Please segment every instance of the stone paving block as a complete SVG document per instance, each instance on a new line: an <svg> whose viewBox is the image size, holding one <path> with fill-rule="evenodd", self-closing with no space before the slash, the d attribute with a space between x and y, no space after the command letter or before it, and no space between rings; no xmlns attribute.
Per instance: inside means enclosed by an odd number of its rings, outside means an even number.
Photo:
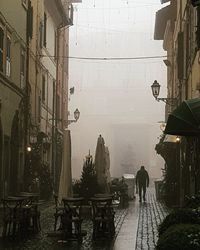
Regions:
<svg viewBox="0 0 200 250"><path fill-rule="evenodd" d="M147 202L140 204L140 208L138 225L137 238L136 246L136 250L154 250L156 245L157 239L157 235L158 231L157 230L159 225L163 220L169 212L169 211L164 205L164 204L156 200L154 192L154 190L150 189L147 193Z"/></svg>

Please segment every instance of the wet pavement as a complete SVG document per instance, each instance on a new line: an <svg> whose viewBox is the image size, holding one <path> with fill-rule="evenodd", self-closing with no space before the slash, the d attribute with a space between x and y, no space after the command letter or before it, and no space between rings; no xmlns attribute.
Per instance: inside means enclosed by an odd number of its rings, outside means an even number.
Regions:
<svg viewBox="0 0 200 250"><path fill-rule="evenodd" d="M147 202L139 203L137 198L129 203L129 207L125 209L116 209L115 220L116 232L115 236L111 241L107 238L94 241L92 239L92 222L89 220L85 220L82 225L83 230L87 231L87 235L83 237L82 243L78 243L77 241L59 241L59 235L49 236L49 233L53 231L54 219L54 206L51 202L43 204L41 207L41 224L42 228L41 232L28 238L25 240L20 240L14 243L4 243L0 239L0 250L38 250L60 250L64 249L73 250L142 250L154 250L157 239L157 227L168 213L168 209L161 203L156 200L154 189L149 189L147 196ZM0 233L2 232L2 228L0 228Z"/></svg>
<svg viewBox="0 0 200 250"><path fill-rule="evenodd" d="M137 201L131 201L130 203L129 201L129 206L127 210L127 214L124 220L120 230L117 236L113 245L113 250L128 250L135 249L137 232L138 225L139 211L139 207Z"/></svg>
<svg viewBox="0 0 200 250"><path fill-rule="evenodd" d="M154 250L156 245L157 239L158 234L157 229L159 225L163 220L169 212L169 210L163 203L156 200L154 189L149 189L147 193L147 197L146 202L138 203L139 211L138 225L135 250Z"/></svg>
<svg viewBox="0 0 200 250"><path fill-rule="evenodd" d="M111 250L134 250L132 249L139 250L154 250L156 245L157 239L157 230L158 226L169 212L169 211L163 203L156 200L154 188L150 188L147 193L146 202L139 203L138 196L135 201L130 202L129 208L127 210L127 214L125 218L122 226L115 241L114 246Z"/></svg>

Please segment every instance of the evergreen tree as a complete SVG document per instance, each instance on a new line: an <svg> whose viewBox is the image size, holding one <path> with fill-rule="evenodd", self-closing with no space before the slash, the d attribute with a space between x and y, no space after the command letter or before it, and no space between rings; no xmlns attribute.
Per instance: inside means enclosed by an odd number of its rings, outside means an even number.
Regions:
<svg viewBox="0 0 200 250"><path fill-rule="evenodd" d="M86 199L87 201L90 197L94 196L94 194L99 192L98 182L97 181L97 177L93 161L92 156L89 154L86 158L85 162L84 163L82 172L81 179L80 178L81 184L80 195Z"/></svg>

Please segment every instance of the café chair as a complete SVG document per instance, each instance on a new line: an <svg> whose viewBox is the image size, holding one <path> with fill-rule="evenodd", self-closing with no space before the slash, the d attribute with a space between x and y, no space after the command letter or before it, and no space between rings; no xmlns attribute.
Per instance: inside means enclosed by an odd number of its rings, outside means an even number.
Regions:
<svg viewBox="0 0 200 250"><path fill-rule="evenodd" d="M55 207L54 218L54 231L58 230L57 229L58 220L60 219L61 222L61 217L63 216L64 212L64 206L63 206L59 203L58 196L59 195L54 194Z"/></svg>
<svg viewBox="0 0 200 250"><path fill-rule="evenodd" d="M64 213L61 218L62 224L67 238L74 238L78 240L82 240L82 236L86 235L84 234L86 233L81 231L81 226L83 221L82 214L82 204L84 199L80 197L81 198L76 198L72 197L70 198L63 198L64 209Z"/></svg>
<svg viewBox="0 0 200 250"><path fill-rule="evenodd" d="M26 219L26 228L28 229L32 229L33 232L38 232L41 230L40 217L40 212L38 208L39 203L38 201L39 197L39 193L21 192L20 191L19 196L22 197L26 198L26 200L23 206L23 211L25 215Z"/></svg>
<svg viewBox="0 0 200 250"><path fill-rule="evenodd" d="M2 199L3 209L3 225L2 238L8 237L10 236L14 237L17 233L21 232L22 234L23 230L23 226L25 222L25 217L24 219L23 212L21 207L21 203L13 199L13 200L6 199Z"/></svg>
<svg viewBox="0 0 200 250"><path fill-rule="evenodd" d="M107 237L111 238L114 236L115 232L114 216L115 214L112 205L112 197L107 197L109 196L105 197L94 197L90 199L92 207L92 211L93 231L93 239L97 239L97 238L106 236Z"/></svg>

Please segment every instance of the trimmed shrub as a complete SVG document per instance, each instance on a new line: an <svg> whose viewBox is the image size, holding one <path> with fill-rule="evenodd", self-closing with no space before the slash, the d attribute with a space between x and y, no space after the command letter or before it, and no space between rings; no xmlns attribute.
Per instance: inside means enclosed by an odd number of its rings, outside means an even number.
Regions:
<svg viewBox="0 0 200 250"><path fill-rule="evenodd" d="M200 195L199 193L193 196L188 197L187 195L185 198L185 207L189 208L198 209L200 206Z"/></svg>
<svg viewBox="0 0 200 250"><path fill-rule="evenodd" d="M73 180L72 185L73 195L74 195L77 196L75 195L80 196L81 190L81 181L79 180Z"/></svg>
<svg viewBox="0 0 200 250"><path fill-rule="evenodd" d="M190 224L178 224L170 227L162 234L157 243L156 249L159 250L199 250L200 248L200 225Z"/></svg>
<svg viewBox="0 0 200 250"><path fill-rule="evenodd" d="M86 156L86 160L84 162L83 168L80 180L77 180L73 182L73 193L74 195L84 197L85 200L84 201L85 205L87 205L90 198L101 191L97 181L97 176L93 161L93 159L91 155Z"/></svg>
<svg viewBox="0 0 200 250"><path fill-rule="evenodd" d="M174 211L168 215L166 217L163 221L158 228L158 232L159 236L163 234L170 226L177 224L200 224L200 217L198 212L194 210L188 209L180 209Z"/></svg>
<svg viewBox="0 0 200 250"><path fill-rule="evenodd" d="M85 198L86 201L90 198L94 196L94 194L98 193L99 191L99 186L97 180L97 176L93 161L92 157L88 157L84 163L82 172L80 182L80 195Z"/></svg>

